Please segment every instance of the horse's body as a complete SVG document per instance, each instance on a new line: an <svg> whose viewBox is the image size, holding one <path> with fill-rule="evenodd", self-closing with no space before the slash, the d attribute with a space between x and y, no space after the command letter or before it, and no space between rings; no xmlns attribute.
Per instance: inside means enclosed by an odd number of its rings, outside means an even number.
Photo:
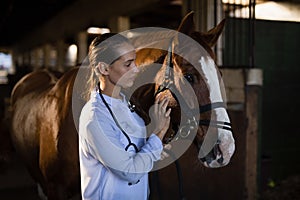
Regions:
<svg viewBox="0 0 300 200"><path fill-rule="evenodd" d="M21 156L33 178L40 183L45 193L49 198L58 199L57 194L63 195L58 198L64 198L68 195L78 191L79 185L78 143L77 132L74 126L71 106L72 88L77 70L75 69L65 74L62 78L57 81L49 71L39 71L31 73L26 76L18 82L13 91L12 96L13 113L12 122L12 140L17 152Z"/></svg>
<svg viewBox="0 0 300 200"><path fill-rule="evenodd" d="M17 152L23 159L34 179L41 184L45 194L47 194L49 199L64 199L75 194L80 192L79 181L80 179L78 157L78 137L72 111L72 99L73 85L79 68L75 68L64 74L58 81L48 71L38 71L29 74L19 81L14 88L11 99L13 108L12 121L12 140ZM147 111L154 101L154 93L157 89L157 84L153 84L141 88L135 93L133 98L143 109L143 116L146 121L148 120ZM142 50L137 53L137 63L141 65L152 63L166 56L166 51L148 49L150 50ZM203 141L203 137L207 131L207 127L199 127L196 138L197 146L190 147L188 151L192 156L183 156L182 159L191 161L190 157L193 156L192 160L196 158L198 148ZM180 119L180 106L174 99L169 106L173 108L171 119L173 125L179 123ZM204 83L199 89L197 85L193 86L196 90L207 97L202 96L198 98L199 102L206 104L210 103L209 96L209 90ZM191 24L181 24L181 31L187 33ZM209 118L215 114L211 111L201 115L201 117ZM229 162L227 157L223 163L219 163L221 167ZM217 39L221 32L222 26L218 33L213 33ZM168 135L174 134L174 130L170 127ZM162 187L166 181L161 175L158 179L163 180ZM183 167L195 163L183 163ZM160 95L171 95L165 91ZM158 84L161 84L161 79L157 77ZM210 46L205 46L211 54ZM191 14L187 20L190 23ZM221 147L222 150L226 151L225 147ZM83 105L80 101L79 108ZM77 118L79 113L74 113ZM161 59L162 63L166 59Z"/></svg>

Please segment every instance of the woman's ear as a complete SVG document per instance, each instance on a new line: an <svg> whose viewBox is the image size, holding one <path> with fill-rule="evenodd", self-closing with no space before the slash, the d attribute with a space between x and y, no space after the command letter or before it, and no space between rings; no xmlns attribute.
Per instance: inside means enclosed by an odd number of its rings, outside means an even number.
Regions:
<svg viewBox="0 0 300 200"><path fill-rule="evenodd" d="M108 66L107 64L103 62L99 62L97 66L95 68L95 73L98 75L108 75Z"/></svg>

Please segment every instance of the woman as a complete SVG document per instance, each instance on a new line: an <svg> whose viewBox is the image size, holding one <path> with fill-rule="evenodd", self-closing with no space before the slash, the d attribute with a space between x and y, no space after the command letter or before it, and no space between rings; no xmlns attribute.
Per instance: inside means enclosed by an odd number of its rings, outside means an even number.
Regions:
<svg viewBox="0 0 300 200"><path fill-rule="evenodd" d="M91 78L89 82L91 88L89 101L85 105L80 115L79 132L79 142L80 162L82 199L103 199L107 200L112 199L147 199L149 195L148 176L148 172L152 169L154 162L160 159L163 151L162 140L169 126L171 109L167 109L168 99L163 99L157 98L153 107L151 117L151 127L155 127L148 138L146 131L144 121L129 107L122 90L132 86L135 78L139 71L135 64L136 53L133 47L126 38L118 34L110 34L102 35L94 39L91 44L89 50L89 59L91 71Z"/></svg>

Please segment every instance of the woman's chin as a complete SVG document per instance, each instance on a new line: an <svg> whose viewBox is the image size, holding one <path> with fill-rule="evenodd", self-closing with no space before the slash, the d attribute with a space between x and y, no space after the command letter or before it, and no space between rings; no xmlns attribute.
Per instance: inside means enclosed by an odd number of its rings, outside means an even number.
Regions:
<svg viewBox="0 0 300 200"><path fill-rule="evenodd" d="M124 88L124 89L132 87L134 83L133 81L129 81L127 82L123 84L122 83L122 88Z"/></svg>

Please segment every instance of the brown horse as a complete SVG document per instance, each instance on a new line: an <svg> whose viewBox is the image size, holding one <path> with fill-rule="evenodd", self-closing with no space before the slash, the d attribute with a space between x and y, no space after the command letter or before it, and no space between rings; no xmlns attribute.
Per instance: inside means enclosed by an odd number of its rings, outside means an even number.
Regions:
<svg viewBox="0 0 300 200"><path fill-rule="evenodd" d="M74 69L66 73L58 80L48 71L44 70L31 73L22 78L16 85L13 90L11 98L13 108L12 121L12 140L17 153L21 156L33 178L40 184L49 199L64 199L71 194L79 191L79 179L78 147L78 137L77 132L74 126L71 109L72 86L75 78L77 70Z"/></svg>
<svg viewBox="0 0 300 200"><path fill-rule="evenodd" d="M151 34L151 45L157 48L144 48L137 52L137 65L142 68L141 72L136 81L136 85L127 93L132 94L132 100L141 107L147 113L153 104L156 95L168 96L171 100L169 106L173 111L171 114L172 123L165 138L165 143L169 142L173 139L177 139L183 134L190 133L188 129L192 128L196 133L196 142L205 152L199 152L199 158L209 167L219 167L227 164L234 150L234 141L232 136L229 118L225 108L225 92L222 80L219 71L214 62L214 55L211 49L216 43L218 38L222 32L224 25L224 20L216 27L207 33L201 33L194 30L193 13L192 11L183 20L176 32L168 32L162 30L163 34L162 40L160 37L162 33L157 33ZM214 138L219 144L210 149L204 150L203 145L207 147L207 143L203 144L204 140L208 143L208 138L212 139ZM218 152L207 152L207 150L218 151L221 147L222 158L216 162L212 158L218 156L213 154ZM147 35L133 41L142 46L140 41L148 40L149 36ZM155 77L153 83L142 85L151 81L151 77ZM151 119L144 115L146 123ZM209 130L210 137L206 136ZM164 40L166 34L169 38ZM158 42L153 42L154 37ZM188 120L188 125L184 122ZM141 112L142 117L144 112ZM164 50L163 46L166 46Z"/></svg>
<svg viewBox="0 0 300 200"><path fill-rule="evenodd" d="M219 71L214 62L214 54L211 48L215 45L224 27L224 20L217 26L205 34L194 30L193 13L189 13L183 20L175 34L169 33L163 35L171 36L171 40L163 40L158 39L158 44L152 46L165 46L164 42L167 41L167 47L161 49L157 48L145 48L139 51L137 55L137 65L143 66L142 75L138 76L137 86L133 87L132 101L142 107L142 111L148 111L153 104L156 95L168 96L171 100L169 105L172 109L171 118L171 125L165 138L165 143L173 143L173 148L171 153L173 157L165 162L168 164L175 159L181 157L175 162L176 170L172 164L157 172L152 181L154 186L161 185L155 193L152 192L152 199L162 198L177 199L178 197L185 198L183 188L189 192L187 195L188 199L199 199L202 195L197 193L197 181L201 180L201 170L194 168L196 156L190 156L198 153L198 158L203 162L204 166L211 168L220 167L228 164L235 148L229 117L225 108L225 91L222 84L222 80ZM144 81L155 75L154 83L139 87L144 82L151 82L151 80ZM180 168L185 168L185 182L182 178L182 173ZM177 192L173 183L176 181L179 185ZM193 140L196 145L189 145L188 140ZM150 120L146 115L144 118L147 124ZM195 131L195 135L189 136L191 130ZM157 62L154 65L149 63L154 60ZM183 148L184 145L188 145L188 149ZM156 37L151 36L151 40ZM147 40L147 36L142 38ZM160 181L156 181L159 176ZM177 173L178 179L175 178Z"/></svg>
<svg viewBox="0 0 300 200"><path fill-rule="evenodd" d="M12 119L12 141L17 152L25 162L31 175L42 187L49 199L65 199L79 193L80 189L79 181L80 181L78 157L78 137L76 127L80 108L84 103L76 91L74 84L79 68L73 68L58 79L46 70L38 71L28 74L17 83L13 90L11 98L13 108ZM196 134L192 137L186 136L191 140L195 137L196 146L190 147L187 153L193 158L198 156L204 162L207 167L219 167L227 164L233 152L234 144L231 131L222 129L223 125L230 122L224 108L215 105L213 101L221 97L219 81L220 77L215 73L216 69L214 64L208 60L202 59L193 48L189 49L186 55L180 54L181 37L177 37L172 43L170 52L156 49L145 49L137 52L137 63L150 68L149 64L157 62L161 68L155 76L155 84L149 84L138 89L132 96L132 100L141 109L137 111L143 116L146 122L149 118L147 113L154 100L155 93L159 95L169 95L172 100L169 106L173 108L171 119L172 123L169 129L166 142L172 141L174 148L181 144L179 136L194 128ZM179 28L180 32L192 37L195 41L203 46L208 55L212 55L211 48L223 30L223 22L206 34L193 31L193 16L191 12L182 22ZM208 143L204 137L209 132L216 136L212 146L206 150L200 147ZM185 90L183 78L189 81L189 86L194 92L196 101L190 101L189 95ZM167 80L166 71L169 67L172 62L173 80ZM206 65L215 71L208 75L199 64ZM182 112L193 113L202 109L206 111L193 115L191 120L189 115ZM217 79L217 84L211 84L212 79L208 78L212 73ZM174 87L166 87L165 81L173 81ZM209 90L218 90L217 95L211 95ZM216 125L210 128L209 119L212 119ZM160 180L167 181L164 177L160 173ZM192 59L188 58L190 54L194 55ZM158 85L165 85L165 90ZM74 104L79 108L74 111ZM197 146L199 153L194 152ZM219 121L225 122L222 126ZM185 125L180 125L183 120ZM175 156L181 156L181 152ZM193 63L195 57L197 62Z"/></svg>

